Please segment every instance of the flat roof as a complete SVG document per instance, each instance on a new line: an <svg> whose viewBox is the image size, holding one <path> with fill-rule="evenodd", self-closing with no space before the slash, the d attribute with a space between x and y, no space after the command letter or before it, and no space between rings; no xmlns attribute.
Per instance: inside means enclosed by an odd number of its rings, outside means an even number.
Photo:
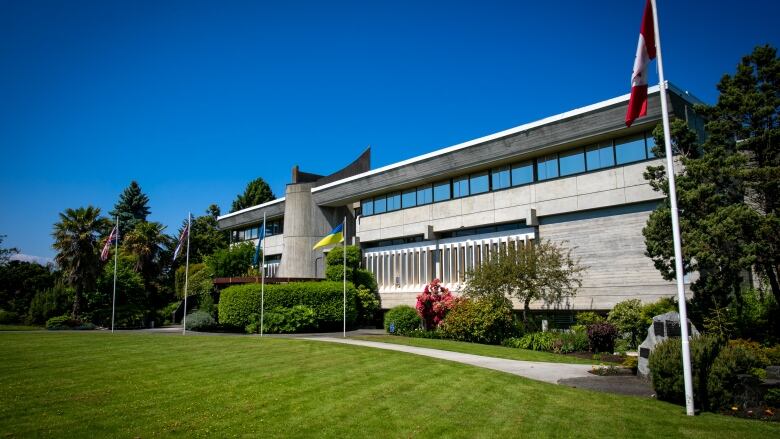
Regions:
<svg viewBox="0 0 780 439"><path fill-rule="evenodd" d="M475 139L444 148L362 173L313 188L313 193L373 175L378 174L466 148L472 146L518 133L541 126L570 118L627 101L628 101L631 93L548 117ZM667 81L667 89L672 91L694 104L702 104L705 103L689 93L675 86ZM648 88L648 94L659 92L661 87L657 85Z"/></svg>
<svg viewBox="0 0 780 439"><path fill-rule="evenodd" d="M283 202L285 200L285 196L259 205L249 207L241 210L217 217L217 221L241 214L259 209Z"/></svg>

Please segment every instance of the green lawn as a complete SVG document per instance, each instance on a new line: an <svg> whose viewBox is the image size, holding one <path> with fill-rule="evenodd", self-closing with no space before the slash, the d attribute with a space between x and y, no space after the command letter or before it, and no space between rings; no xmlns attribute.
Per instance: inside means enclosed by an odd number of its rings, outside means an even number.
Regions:
<svg viewBox="0 0 780 439"><path fill-rule="evenodd" d="M0 325L0 331L36 331L46 329L43 327L39 326L17 325Z"/></svg>
<svg viewBox="0 0 780 439"><path fill-rule="evenodd" d="M600 364L600 361L581 359L576 357L544 352L506 347L448 340L415 338L387 335L379 335L377 336L357 336L352 338L369 341L389 343L436 349L457 352L516 360L561 363L584 364Z"/></svg>
<svg viewBox="0 0 780 439"><path fill-rule="evenodd" d="M332 437L336 438L427 437L616 437L702 437L780 437L780 425L707 414L693 418L684 416L684 408L652 400L597 393L536 382L507 374L403 353L330 343L279 338L121 334L101 332L67 333L48 332L18 333L0 333L0 437L148 438L161 436L196 437Z"/></svg>

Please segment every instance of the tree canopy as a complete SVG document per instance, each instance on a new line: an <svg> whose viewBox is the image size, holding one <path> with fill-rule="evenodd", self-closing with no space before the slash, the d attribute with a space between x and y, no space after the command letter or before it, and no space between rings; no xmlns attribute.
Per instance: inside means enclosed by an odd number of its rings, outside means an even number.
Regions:
<svg viewBox="0 0 780 439"><path fill-rule="evenodd" d="M20 251L16 248L4 248L0 247L0 266L4 265L9 261L11 256L18 253ZM0 245L1 245L7 235L0 235Z"/></svg>
<svg viewBox="0 0 780 439"><path fill-rule="evenodd" d="M581 285L582 275L586 268L572 255L572 251L559 244L547 241L526 245L510 246L492 251L487 259L467 274L466 295L472 297L483 297L499 295L505 297L515 297L524 304L523 318L526 319L532 301L541 300L548 304L558 304L570 297L574 296Z"/></svg>
<svg viewBox="0 0 780 439"><path fill-rule="evenodd" d="M240 210L274 200L276 198L268 184L260 177L248 183L243 193L238 195L232 204L231 212L235 212Z"/></svg>
<svg viewBox="0 0 780 439"><path fill-rule="evenodd" d="M150 213L149 200L148 196L143 193L139 185L136 181L132 181L128 187L121 193L119 199L114 208L109 214L113 217L118 217L120 224L120 236L124 236L128 231L133 230L139 222L145 222L147 217Z"/></svg>
<svg viewBox="0 0 780 439"><path fill-rule="evenodd" d="M757 48L740 62L734 75L724 75L717 87L721 93L715 106L697 106L696 111L706 119L707 138L700 143L684 121L676 120L672 125L673 148L678 152L682 170L676 179L685 272L697 272L700 276L692 285L695 300L703 311L727 305L733 300L740 301L740 292L747 273L755 271L780 304L780 284L777 279L780 265L780 135L777 112L780 107L780 61L774 48L765 46ZM665 278L670 280L675 278L669 202L667 197L651 215L643 231L648 255ZM649 167L645 175L654 189L668 195L667 176L663 167ZM656 145L663 145L661 127L656 129ZM656 154L664 157L664 151L657 146Z"/></svg>

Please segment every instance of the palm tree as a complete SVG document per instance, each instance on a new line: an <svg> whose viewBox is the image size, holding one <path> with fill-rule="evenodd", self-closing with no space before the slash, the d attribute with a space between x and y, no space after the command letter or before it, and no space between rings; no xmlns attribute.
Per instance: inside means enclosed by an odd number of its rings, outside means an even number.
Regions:
<svg viewBox="0 0 780 439"><path fill-rule="evenodd" d="M142 274L148 283L156 273L160 254L163 250L163 246L166 242L167 237L163 232L166 227L158 222L140 222L124 237L123 244L124 249L137 257L135 268L136 272Z"/></svg>
<svg viewBox="0 0 780 439"><path fill-rule="evenodd" d="M101 264L99 259L100 247L99 236L110 226L105 218L100 217L100 209L90 206L74 209L67 209L59 215L61 220L54 224L54 231L52 235L55 241L52 247L58 251L55 260L65 276L65 280L75 291L72 313L72 318L77 320L82 295L95 287L96 280L100 272Z"/></svg>

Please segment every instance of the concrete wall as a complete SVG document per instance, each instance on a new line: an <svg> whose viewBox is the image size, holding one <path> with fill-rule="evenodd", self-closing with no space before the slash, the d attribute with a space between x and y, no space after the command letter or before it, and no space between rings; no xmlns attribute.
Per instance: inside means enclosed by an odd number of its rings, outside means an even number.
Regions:
<svg viewBox="0 0 780 439"><path fill-rule="evenodd" d="M539 232L540 238L565 243L588 269L584 275L582 288L570 303L571 309L610 309L620 301L637 298L645 302L650 302L677 294L675 283L665 281L654 267L651 259L644 255L645 247L642 231L651 212L656 206L655 201L636 205L604 209L594 211L540 218ZM536 303L534 307L542 307L542 303Z"/></svg>
<svg viewBox="0 0 780 439"><path fill-rule="evenodd" d="M376 215L361 218L358 235L362 243L366 242L406 236L425 234L428 225L432 225L435 232L525 220L529 218L532 208L538 217L637 203L661 198L645 181L642 175L647 166L660 164L662 160L653 160L575 176L540 182L524 186Z"/></svg>

